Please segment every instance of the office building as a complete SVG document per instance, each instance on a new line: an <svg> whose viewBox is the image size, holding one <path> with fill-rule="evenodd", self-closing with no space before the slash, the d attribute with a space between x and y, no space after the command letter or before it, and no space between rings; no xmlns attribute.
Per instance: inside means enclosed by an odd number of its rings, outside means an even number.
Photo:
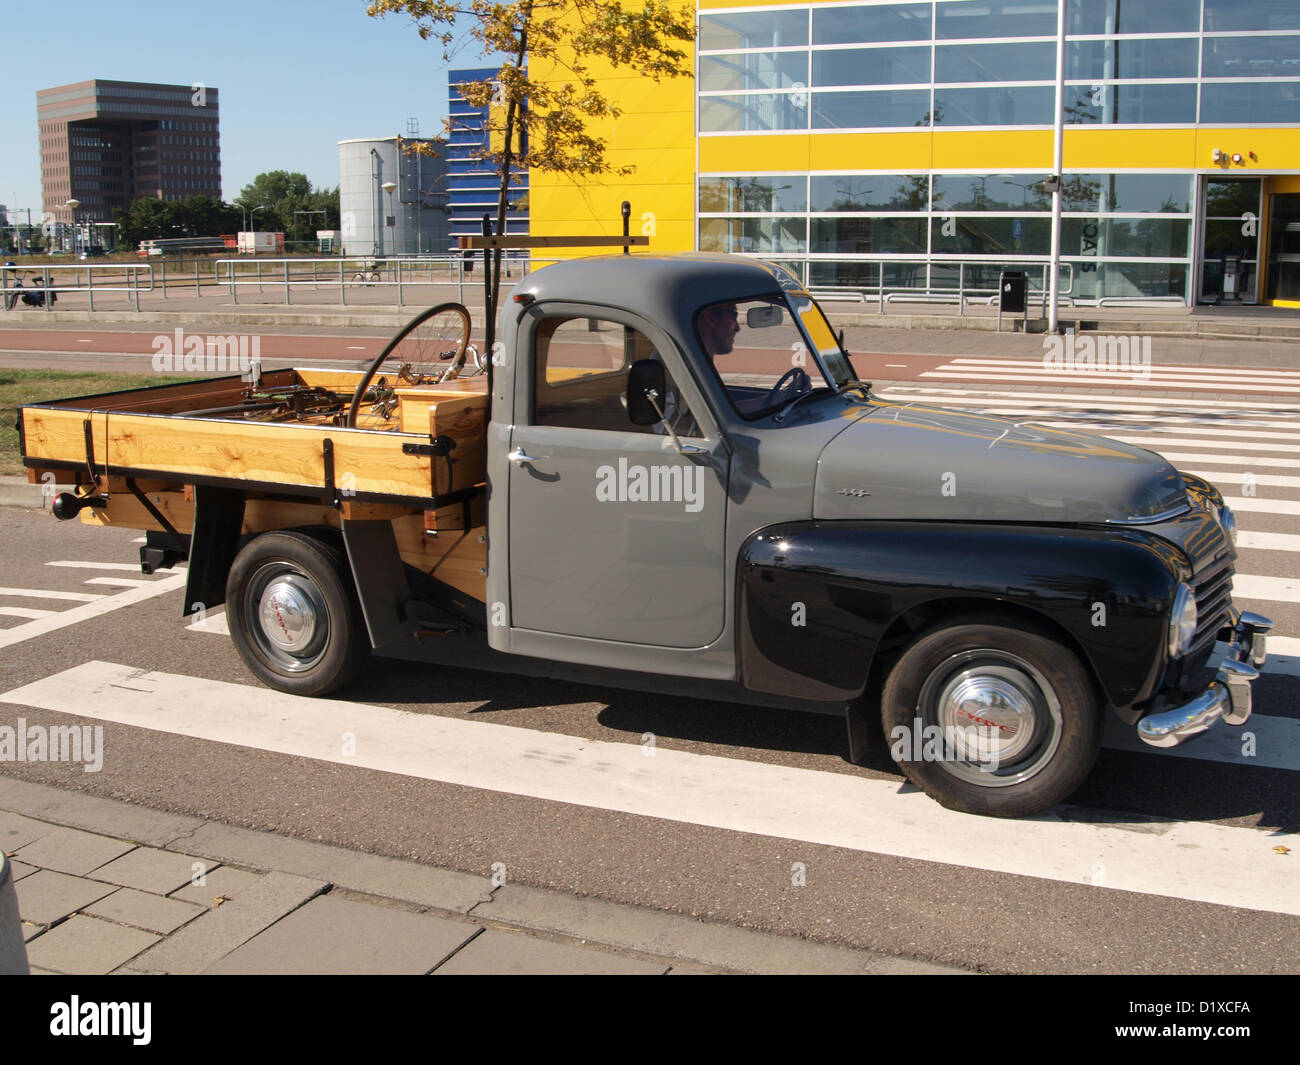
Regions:
<svg viewBox="0 0 1300 1065"><path fill-rule="evenodd" d="M220 136L217 88L204 85L165 85L96 79L37 91L37 100L44 209L54 220L72 222L66 203L76 199L78 223L111 223L115 208L125 208L138 198L181 200L196 194L221 199Z"/></svg>
<svg viewBox="0 0 1300 1065"><path fill-rule="evenodd" d="M1225 261L1239 261L1238 294L1244 303L1300 302L1300 4L1292 0L893 0L738 4L731 0L698 0L694 76L653 84L630 72L608 71L599 86L624 114L590 128L610 141L612 164L636 166L632 179L576 186L559 175L530 174L533 233L618 233L620 201L633 203L633 232L650 233L655 249L737 252L781 261L813 287L952 293L958 286L989 289L1005 267L1027 268L1034 288L1044 280L1051 253L1051 197L1042 183L1053 170L1059 3L1065 4L1061 290L1077 304L1158 298L1186 304L1222 297Z"/></svg>

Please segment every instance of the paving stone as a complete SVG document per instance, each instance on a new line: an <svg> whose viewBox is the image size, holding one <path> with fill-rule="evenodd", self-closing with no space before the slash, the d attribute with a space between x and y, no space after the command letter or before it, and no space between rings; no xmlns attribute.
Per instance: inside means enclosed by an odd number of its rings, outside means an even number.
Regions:
<svg viewBox="0 0 1300 1065"><path fill-rule="evenodd" d="M21 918L39 925L48 925L104 897L114 890L112 886L48 870L40 870L15 884Z"/></svg>
<svg viewBox="0 0 1300 1065"><path fill-rule="evenodd" d="M46 926L25 921L20 923L25 943L33 939L44 932Z"/></svg>
<svg viewBox="0 0 1300 1065"><path fill-rule="evenodd" d="M337 886L362 893L414 902L423 906L464 913L491 895L491 884L487 878L426 866L420 863L355 852L337 846L276 836L272 834L209 822L191 834L184 845L200 853L247 867L281 870L306 877L323 879Z"/></svg>
<svg viewBox="0 0 1300 1065"><path fill-rule="evenodd" d="M181 838L202 824L202 819L165 813L128 803L69 791L49 785L39 784L0 775L0 809L18 812L40 823L48 830L58 825L84 828L104 835L160 846Z"/></svg>
<svg viewBox="0 0 1300 1065"><path fill-rule="evenodd" d="M67 974L107 974L159 940L159 936L133 928L129 928L93 917L78 915L50 930L27 946L30 965Z"/></svg>
<svg viewBox="0 0 1300 1065"><path fill-rule="evenodd" d="M328 886L326 882L272 871L256 883L242 891L239 897L203 914L133 961L131 968L147 972L196 973L203 971L277 921L317 895Z"/></svg>
<svg viewBox="0 0 1300 1065"><path fill-rule="evenodd" d="M8 863L13 881L16 882L24 877L37 871L36 867L15 861L10 860Z"/></svg>
<svg viewBox="0 0 1300 1065"><path fill-rule="evenodd" d="M206 874L204 885L188 884L179 890L170 893L171 898L198 904L210 908L214 906L216 898L223 895L233 898L237 897L240 891L261 880L264 874L250 872L227 866L222 866Z"/></svg>
<svg viewBox="0 0 1300 1065"><path fill-rule="evenodd" d="M160 895L166 895L190 883L198 866L205 876L214 870L218 863L209 860L148 847L138 847L133 851L94 869L93 878Z"/></svg>
<svg viewBox="0 0 1300 1065"><path fill-rule="evenodd" d="M18 850L16 858L28 864L73 875L83 875L113 860L135 848L135 844L74 829L54 828L46 834Z"/></svg>
<svg viewBox="0 0 1300 1065"><path fill-rule="evenodd" d="M241 974L426 974L479 931L475 924L327 896L309 902L204 971L208 973Z"/></svg>
<svg viewBox="0 0 1300 1065"><path fill-rule="evenodd" d="M55 827L8 811L0 811L0 849L7 854L40 838L55 830Z"/></svg>
<svg viewBox="0 0 1300 1065"><path fill-rule="evenodd" d="M655 964L599 950L547 941L520 934L489 929L477 937L436 970L434 975L664 975L668 969L668 964Z"/></svg>
<svg viewBox="0 0 1300 1065"><path fill-rule="evenodd" d="M130 888L122 888L91 905L82 909L85 913L162 934L168 934L205 911L202 906L140 891Z"/></svg>

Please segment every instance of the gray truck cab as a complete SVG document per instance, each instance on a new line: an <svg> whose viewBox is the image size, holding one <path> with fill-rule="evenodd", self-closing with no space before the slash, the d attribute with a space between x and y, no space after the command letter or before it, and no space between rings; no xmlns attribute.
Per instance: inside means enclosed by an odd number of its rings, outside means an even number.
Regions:
<svg viewBox="0 0 1300 1065"><path fill-rule="evenodd" d="M853 754L859 756L878 706L893 756L912 780L947 806L979 813L1019 816L1065 799L1087 775L1099 750L1102 712L1107 705L1154 747L1177 744L1223 719L1240 725L1250 714L1250 682L1263 658L1268 619L1236 612L1230 600L1235 524L1218 491L1148 451L1108 439L920 405L880 402L860 380L813 297L783 268L738 256L635 256L582 259L542 268L520 283L501 311L488 432L488 641L503 652L637 671L736 681L749 690L846 706ZM1232 649L1213 678L1203 675L1217 636Z"/></svg>

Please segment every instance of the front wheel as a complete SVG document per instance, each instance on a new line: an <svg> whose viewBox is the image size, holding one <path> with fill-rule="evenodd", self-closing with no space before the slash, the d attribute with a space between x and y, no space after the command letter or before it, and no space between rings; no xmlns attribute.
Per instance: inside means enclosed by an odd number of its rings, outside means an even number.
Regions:
<svg viewBox="0 0 1300 1065"><path fill-rule="evenodd" d="M226 598L229 629L239 653L251 670L268 686L288 693L311 696L326 694L344 685L358 673L368 653L368 641L343 554L324 542L298 532L270 532L256 537L237 554L227 580Z"/></svg>
<svg viewBox="0 0 1300 1065"><path fill-rule="evenodd" d="M969 623L946 625L923 632L902 655L886 680L882 701L882 720L891 755L912 782L945 807L969 813L1008 817L1026 816L1045 810L1073 794L1090 772L1099 752L1102 727L1100 708L1088 675L1073 651L1036 629L976 619Z"/></svg>

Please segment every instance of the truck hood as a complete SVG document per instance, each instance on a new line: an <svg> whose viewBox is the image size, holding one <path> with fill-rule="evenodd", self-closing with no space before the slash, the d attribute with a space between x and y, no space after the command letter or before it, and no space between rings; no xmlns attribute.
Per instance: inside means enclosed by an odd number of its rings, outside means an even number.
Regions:
<svg viewBox="0 0 1300 1065"><path fill-rule="evenodd" d="M1161 514L1187 505L1186 487L1177 471L1158 454L1103 437L1054 429L1008 419L911 404L876 403L870 414L853 422L827 444L819 457L814 494L814 519L1006 521L1084 523L1139 519Z"/></svg>

